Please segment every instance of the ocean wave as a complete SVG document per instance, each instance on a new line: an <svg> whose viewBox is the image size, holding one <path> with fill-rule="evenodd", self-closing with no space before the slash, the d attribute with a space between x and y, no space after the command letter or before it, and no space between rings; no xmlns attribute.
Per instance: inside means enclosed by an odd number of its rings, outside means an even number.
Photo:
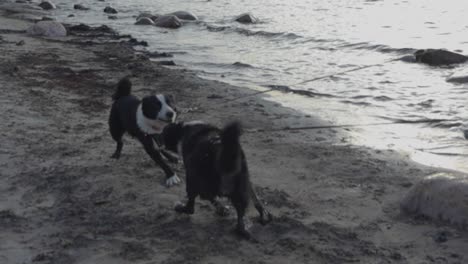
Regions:
<svg viewBox="0 0 468 264"><path fill-rule="evenodd" d="M418 49L412 48L394 48L386 45L380 44L373 44L366 42L360 42L356 43L346 43L339 46L337 47L342 48L348 48L356 50L368 50L377 51L383 53L391 53L406 54L413 53Z"/></svg>
<svg viewBox="0 0 468 264"><path fill-rule="evenodd" d="M371 103L367 102L358 101L344 100L339 101L346 104L350 104L360 106L368 106L372 105Z"/></svg>
<svg viewBox="0 0 468 264"><path fill-rule="evenodd" d="M368 50L384 53L411 54L418 50L415 48L396 48L381 44L373 44L366 42L351 43L338 39L332 39L308 37L289 32L273 32L262 30L256 30L230 25L217 25L202 23L208 31L214 32L235 33L247 36L258 36L267 38L291 40L293 45L300 45L310 43L321 43L325 44L316 48L323 50L332 51L339 49Z"/></svg>
<svg viewBox="0 0 468 264"><path fill-rule="evenodd" d="M381 101L383 102L395 100L393 98L386 96L376 96L373 98L377 101Z"/></svg>
<svg viewBox="0 0 468 264"><path fill-rule="evenodd" d="M192 65L204 68L212 68L221 69L219 68L228 69L260 69L258 68L253 65L237 61L231 64L226 63L206 62L191 62L191 66Z"/></svg>
<svg viewBox="0 0 468 264"><path fill-rule="evenodd" d="M249 29L239 27L231 26L220 26L205 24L206 27L209 31L214 32L221 32L236 33L247 36L259 36L269 38L279 38L294 39L303 38L303 36L298 35L294 33L276 32L272 32L260 30L257 31Z"/></svg>
<svg viewBox="0 0 468 264"><path fill-rule="evenodd" d="M335 96L330 94L320 93L308 90L293 89L288 86L284 85L265 85L265 87L267 87L273 90L282 92L287 93L291 93L309 97L337 97Z"/></svg>
<svg viewBox="0 0 468 264"><path fill-rule="evenodd" d="M448 128L459 127L463 124L458 120L452 119L436 118L424 117L413 115L411 115L404 118L397 118L385 116L377 116L377 117L394 122L394 123L405 124L423 124L427 125L431 127L444 128Z"/></svg>

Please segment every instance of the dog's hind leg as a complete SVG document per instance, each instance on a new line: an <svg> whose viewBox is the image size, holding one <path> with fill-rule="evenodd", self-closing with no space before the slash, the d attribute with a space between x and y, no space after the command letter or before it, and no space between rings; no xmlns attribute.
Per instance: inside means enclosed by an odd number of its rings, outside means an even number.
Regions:
<svg viewBox="0 0 468 264"><path fill-rule="evenodd" d="M185 205L181 204L177 204L174 209L175 211L179 213L190 214L194 214L194 206L195 202L196 194L191 194L189 195L188 196L188 200L186 204Z"/></svg>
<svg viewBox="0 0 468 264"><path fill-rule="evenodd" d="M250 195L255 207L258 212L260 216L260 222L264 225L271 221L273 217L272 217L271 213L266 210L264 206L260 200L259 199L251 183L250 183L248 188L249 188Z"/></svg>

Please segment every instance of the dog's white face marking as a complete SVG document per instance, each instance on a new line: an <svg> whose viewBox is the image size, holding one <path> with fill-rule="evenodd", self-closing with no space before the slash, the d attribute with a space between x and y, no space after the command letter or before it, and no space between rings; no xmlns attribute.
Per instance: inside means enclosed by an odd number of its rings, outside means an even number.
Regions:
<svg viewBox="0 0 468 264"><path fill-rule="evenodd" d="M158 119L167 121L171 122L175 122L177 113L176 112L172 107L168 104L165 96L161 94L156 95L156 96L161 103L161 109L158 114ZM168 113L172 113L173 114L170 120L169 121L167 115Z"/></svg>
<svg viewBox="0 0 468 264"><path fill-rule="evenodd" d="M138 107L137 112L137 123L139 127L144 133L151 134L160 134L166 125L170 122L175 122L177 115L176 111L168 104L165 95L159 94L155 96L160 103L161 103L161 107L157 115L157 119L151 119L146 117L143 113L141 103ZM168 117L168 113L172 113L172 115Z"/></svg>
<svg viewBox="0 0 468 264"><path fill-rule="evenodd" d="M174 175L167 179L166 182L166 186L169 187L180 183L181 181L179 177L175 174Z"/></svg>
<svg viewBox="0 0 468 264"><path fill-rule="evenodd" d="M166 123L162 121L150 119L145 117L142 110L142 106L141 103L138 107L136 116L138 128L139 127L144 133L149 134L158 134L162 133L163 130L166 125Z"/></svg>

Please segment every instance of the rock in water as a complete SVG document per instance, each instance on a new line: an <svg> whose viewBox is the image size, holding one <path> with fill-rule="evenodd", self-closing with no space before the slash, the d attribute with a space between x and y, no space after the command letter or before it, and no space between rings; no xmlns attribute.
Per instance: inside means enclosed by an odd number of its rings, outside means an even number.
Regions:
<svg viewBox="0 0 468 264"><path fill-rule="evenodd" d="M151 18L145 17L141 17L143 18L138 19L136 23L134 24L137 25L155 25L155 23Z"/></svg>
<svg viewBox="0 0 468 264"><path fill-rule="evenodd" d="M60 23L55 21L40 21L38 22L27 29L27 34L34 36L59 37L64 37L67 35L67 31L65 27Z"/></svg>
<svg viewBox="0 0 468 264"><path fill-rule="evenodd" d="M53 17L44 16L43 18L42 16L42 21L53 21L57 20Z"/></svg>
<svg viewBox="0 0 468 264"><path fill-rule="evenodd" d="M437 220L447 222L463 228L468 228L468 176L461 176L445 173L440 173L429 176L420 182L414 185L403 199L400 205L401 210L406 213L425 216L433 220Z"/></svg>
<svg viewBox="0 0 468 264"><path fill-rule="evenodd" d="M54 5L52 2L48 1L44 1L39 4L39 5L42 9L47 10L56 9L55 3Z"/></svg>
<svg viewBox="0 0 468 264"><path fill-rule="evenodd" d="M450 76L446 79L447 82L458 83L468 83L468 69L464 69L458 72L456 72Z"/></svg>
<svg viewBox="0 0 468 264"><path fill-rule="evenodd" d="M75 4L74 7L74 9L79 10L81 10L85 11L91 9L80 4Z"/></svg>
<svg viewBox="0 0 468 264"><path fill-rule="evenodd" d="M170 28L178 28L182 26L182 22L175 16L171 15L165 15L157 18L155 22L155 25L159 27Z"/></svg>
<svg viewBox="0 0 468 264"><path fill-rule="evenodd" d="M158 65L169 66L176 66L175 62L171 60L166 60L168 61L158 61L157 63Z"/></svg>
<svg viewBox="0 0 468 264"><path fill-rule="evenodd" d="M254 16L249 13L239 15L236 19L235 17L235 21L242 23L250 24L255 23L259 22L258 21Z"/></svg>
<svg viewBox="0 0 468 264"><path fill-rule="evenodd" d="M414 55L406 55L400 58L400 60L404 62L407 62L412 63L416 62L416 59Z"/></svg>
<svg viewBox="0 0 468 264"><path fill-rule="evenodd" d="M456 53L441 49L425 49L427 50L422 49L415 52L414 54L416 61L428 64L432 66L437 66L453 64L462 63L468 61L468 57L461 54Z"/></svg>
<svg viewBox="0 0 468 264"><path fill-rule="evenodd" d="M110 14L117 14L118 12L115 8L108 6L104 8L104 12Z"/></svg>
<svg viewBox="0 0 468 264"><path fill-rule="evenodd" d="M92 29L91 26L84 24L80 24L78 25L70 26L69 29L71 31L81 31L79 32L90 31Z"/></svg>
<svg viewBox="0 0 468 264"><path fill-rule="evenodd" d="M137 21L142 18L150 18L153 22L160 16L158 15L154 15L150 13L141 13L141 15L140 13L136 19Z"/></svg>
<svg viewBox="0 0 468 264"><path fill-rule="evenodd" d="M447 82L457 83L461 84L466 83L468 83L468 75L464 76L452 76L447 79Z"/></svg>
<svg viewBox="0 0 468 264"><path fill-rule="evenodd" d="M184 20L195 21L199 19L193 14L189 12L183 11L178 11L174 12L167 15L173 15L180 19Z"/></svg>

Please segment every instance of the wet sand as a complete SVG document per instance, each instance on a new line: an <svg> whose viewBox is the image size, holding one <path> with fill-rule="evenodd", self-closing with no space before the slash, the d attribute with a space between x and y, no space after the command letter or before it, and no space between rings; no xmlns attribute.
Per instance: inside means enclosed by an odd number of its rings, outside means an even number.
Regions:
<svg viewBox="0 0 468 264"><path fill-rule="evenodd" d="M0 77L2 118L0 131L0 263L347 263L465 263L468 258L468 237L466 231L424 218L407 216L400 213L399 202L411 186L422 177L442 170L418 165L403 154L354 146L341 141L343 131L330 129L302 131L267 132L269 129L302 124L321 124L320 120L283 107L257 96L227 103L222 101L248 94L253 91L199 78L191 71L180 69L168 69L151 62L143 53L135 51L124 39L90 36L72 36L54 40L29 37L23 32L31 22L0 17ZM209 203L198 201L195 214L191 217L175 214L173 206L185 197L184 184L169 189L164 186L164 174L148 157L136 141L127 136L120 161L109 158L116 147L108 132L107 119L116 82L123 76L130 76L134 84L134 94L141 96L152 93L168 93L176 96L181 120L204 120L220 126L232 119L241 120L247 130L242 139L255 187L275 217L273 222L265 226L259 225L254 209L249 210L249 228L257 241L245 241L234 235L235 213L225 218L217 217ZM182 164L173 165L180 175L184 174Z"/></svg>

